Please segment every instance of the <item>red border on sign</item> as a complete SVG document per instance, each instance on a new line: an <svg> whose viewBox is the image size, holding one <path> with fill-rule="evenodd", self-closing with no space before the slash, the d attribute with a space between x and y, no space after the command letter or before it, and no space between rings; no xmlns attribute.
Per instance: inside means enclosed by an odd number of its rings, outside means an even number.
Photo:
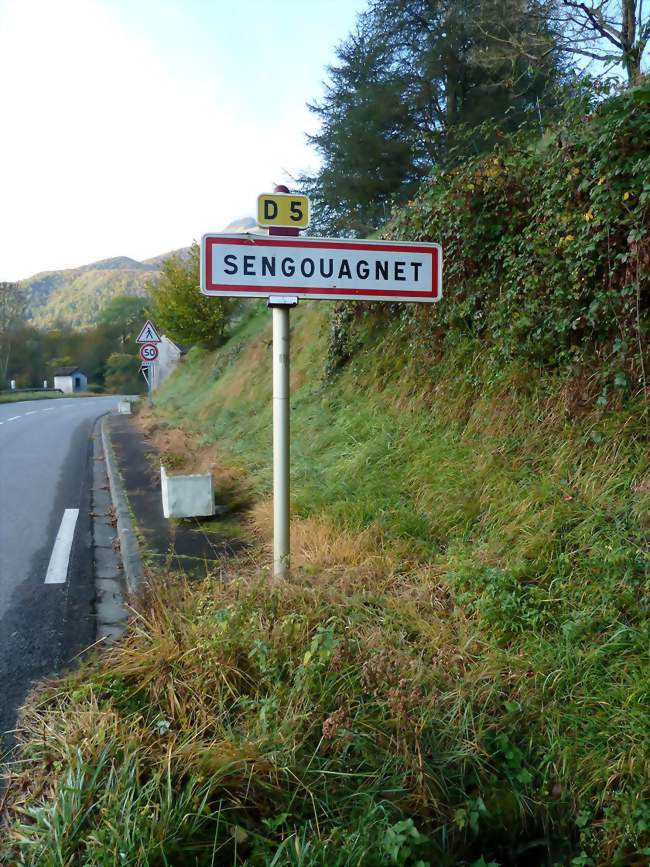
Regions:
<svg viewBox="0 0 650 867"><path fill-rule="evenodd" d="M440 299L441 249L437 244L405 244L390 242L343 241L305 238L276 238L254 235L246 236L226 235L204 235L202 246L205 260L202 264L201 274L202 282L201 287L204 294L249 294L263 297L276 294L287 295L309 295L325 297L371 300L370 295L379 300L419 299L436 300ZM334 288L330 290L317 287L254 285L247 284L225 285L212 283L209 278L212 273L213 247L222 245L235 245L261 247L279 247L291 250L297 247L320 250L346 250L426 253L432 256L432 286L430 292L411 290L388 290L364 288Z"/></svg>
<svg viewBox="0 0 650 867"><path fill-rule="evenodd" d="M154 344L162 342L162 340L154 324L153 324L149 318L145 323L141 329L137 338L136 337L136 342L140 345L147 343L154 343ZM156 339L140 340L140 338L147 328L150 327L156 335Z"/></svg>
<svg viewBox="0 0 650 867"><path fill-rule="evenodd" d="M139 350L142 361L151 362L156 361L159 356L159 352L158 348L156 344L152 342L140 344L140 350ZM154 349L155 353L153 357L148 359L144 357L143 352L148 346Z"/></svg>

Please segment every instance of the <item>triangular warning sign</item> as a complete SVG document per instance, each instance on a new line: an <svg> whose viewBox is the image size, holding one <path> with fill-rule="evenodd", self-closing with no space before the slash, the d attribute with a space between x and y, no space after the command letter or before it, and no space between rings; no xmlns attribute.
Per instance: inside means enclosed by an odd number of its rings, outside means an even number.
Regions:
<svg viewBox="0 0 650 867"><path fill-rule="evenodd" d="M161 342L161 338L158 333L155 327L149 319L145 324L137 337L136 342L140 344L145 343L156 343Z"/></svg>

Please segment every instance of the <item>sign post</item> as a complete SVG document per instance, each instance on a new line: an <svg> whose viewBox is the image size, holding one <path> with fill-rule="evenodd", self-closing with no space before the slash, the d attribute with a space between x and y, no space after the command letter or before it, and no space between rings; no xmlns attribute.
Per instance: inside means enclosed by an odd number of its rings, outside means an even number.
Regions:
<svg viewBox="0 0 650 867"><path fill-rule="evenodd" d="M139 353L142 361L142 371L147 383L148 401L148 406L152 406L153 374L153 367L157 360L159 355L159 350L157 344L161 342L161 337L151 321L147 320L135 341L140 345Z"/></svg>
<svg viewBox="0 0 650 867"><path fill-rule="evenodd" d="M280 298L269 299L268 306L272 309L273 325L273 464L274 518L273 574L275 578L284 579L288 573L290 552L290 353L290 309L298 304L298 298Z"/></svg>
<svg viewBox="0 0 650 867"><path fill-rule="evenodd" d="M290 539L289 501L290 497L290 411L290 309L305 299L433 303L442 297L442 250L439 244L297 237L301 228L306 228L309 220L309 203L305 196L291 195L286 187L282 186L258 198L258 224L269 226L269 236L252 235L205 234L201 243L201 290L204 295L219 297L265 297L273 315L273 449L274 539L273 574L275 578L286 578L289 569Z"/></svg>
<svg viewBox="0 0 650 867"><path fill-rule="evenodd" d="M273 512L274 516L273 577L280 580L287 578L290 562L290 309L298 305L298 298L291 296L278 296L266 302L272 310L273 324ZM285 186L275 186L274 196L260 196L258 200L258 224L269 226L269 235L298 236L299 229L307 227L309 220L309 200L302 196L292 197Z"/></svg>

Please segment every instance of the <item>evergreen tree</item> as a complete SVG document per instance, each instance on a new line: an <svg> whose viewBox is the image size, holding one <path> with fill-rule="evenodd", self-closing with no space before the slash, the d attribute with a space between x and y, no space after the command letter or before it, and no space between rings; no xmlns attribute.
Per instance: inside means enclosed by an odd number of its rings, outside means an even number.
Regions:
<svg viewBox="0 0 650 867"><path fill-rule="evenodd" d="M362 19L357 33L338 49L337 55L341 63L329 69L331 80L323 103L308 106L321 118L322 128L311 140L323 157L322 169L314 179L303 178L303 187L313 200L313 211L328 230L343 233L350 228L364 234L387 219L393 198L406 198L413 192L426 170L418 144L418 130L413 114L404 98L407 83L392 67L390 50L368 26L368 19Z"/></svg>
<svg viewBox="0 0 650 867"><path fill-rule="evenodd" d="M556 54L551 50L533 66L523 52L513 52L511 39L528 35L527 16L532 8L529 0L373 0L358 20L356 30L337 50L337 63L328 68L329 80L323 101L309 106L321 119L321 130L310 139L322 157L322 167L316 175L300 178L302 189L313 198L317 230L334 233L369 234L386 219L393 204L407 200L435 163L447 160L453 148L465 146L476 152L492 142L481 130L468 137L465 130L478 128L482 122L494 118L498 127L511 129L519 125L535 106L536 112L550 98L551 86L560 76ZM534 35L537 50L542 36L538 27ZM546 32L547 45L552 49L552 33Z"/></svg>

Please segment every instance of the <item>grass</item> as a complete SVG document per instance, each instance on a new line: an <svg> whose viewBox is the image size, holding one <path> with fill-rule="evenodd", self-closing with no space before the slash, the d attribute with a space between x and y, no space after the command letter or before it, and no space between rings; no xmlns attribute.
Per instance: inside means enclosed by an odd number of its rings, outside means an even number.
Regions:
<svg viewBox="0 0 650 867"><path fill-rule="evenodd" d="M539 713L544 724L521 729L537 792L559 791L575 817L589 815L578 835L609 864L618 846L635 845L633 814L643 837L650 729L644 716L648 682L647 543L650 485L644 406L634 403L609 409L575 409L579 387L513 367L492 383L475 344L456 344L432 361L432 374L422 374L421 360L407 361L397 335L365 336L366 349L333 385L323 385L321 374L328 336L321 306L304 305L292 314L292 491L294 562L308 569L334 563L338 552L344 569L359 563L403 574L417 574L423 582L440 581L470 616L477 618L487 653L506 653L508 660L525 660L530 672L517 703ZM237 336L215 357L195 357L161 396L159 416L199 432L207 444L214 439L250 480L259 498L267 497L271 486L269 328L264 312L257 314L257 335ZM269 511L262 505L256 512L266 540L270 532Z"/></svg>
<svg viewBox="0 0 650 867"><path fill-rule="evenodd" d="M76 393L70 394L55 392L42 392L37 391L33 392L29 392L13 394L0 394L0 403L5 403L26 401L65 398L84 398L101 396L105 393L99 395L95 393L91 392Z"/></svg>
<svg viewBox="0 0 650 867"><path fill-rule="evenodd" d="M228 542L235 540L246 540L250 536L237 520L220 519L218 520L211 520L197 521L192 527L192 532L211 537L214 541L221 540Z"/></svg>
<svg viewBox="0 0 650 867"><path fill-rule="evenodd" d="M427 363L404 350L397 331L366 335L365 350L331 383L321 379L328 335L324 306L305 304L292 313L292 580L280 586L249 559L201 584L189 585L172 576L157 576L155 592L138 607L125 643L37 695L23 717L24 749L9 803L14 819L8 864L144 864L459 865L624 865L648 862L649 782L647 545L650 486L644 407L633 403L607 409L581 407L580 385L512 366L494 378L475 344L458 342ZM255 502L249 516L263 547L270 543L270 337L268 313L260 308L216 355L194 352L159 394L153 422L164 432L180 427L192 442L192 460L216 460Z"/></svg>
<svg viewBox="0 0 650 867"><path fill-rule="evenodd" d="M28 392L30 393L6 394L0 394L0 403L7 403L23 401L40 400L74 396L59 393L47 392Z"/></svg>
<svg viewBox="0 0 650 867"><path fill-rule="evenodd" d="M123 746L109 740L90 766L79 749L66 755L66 769L57 792L57 810L51 811L38 806L30 808L25 815L31 821L23 823L15 838L25 854L26 862L45 867L70 863L70 855L82 850L87 863L108 866L123 863L148 864L164 850L168 865L177 863L178 856L189 860L196 853L215 850L205 834L211 818L205 809L210 787L192 780L180 785L163 768L143 774L142 758L137 751L125 754L121 763L115 763L114 753ZM100 816L119 817L119 821L97 822ZM173 826L174 835L168 834Z"/></svg>
<svg viewBox="0 0 650 867"><path fill-rule="evenodd" d="M508 825L541 827L538 804L511 785L509 764L496 747L491 756L482 743L494 737L509 745L521 711L505 708L526 675L525 667L509 668L504 657L484 659L474 624L452 606L442 587L435 596L415 579L331 576L276 586L265 576L231 577L229 581L212 580L193 587L171 578L142 606L126 642L95 664L47 688L25 711L23 727L49 733L28 743L23 774L13 781L26 803L14 802L14 862L42 865L119 863L119 851L128 853L123 863L209 864L218 852L217 863L348 864L411 863L409 851L429 864L473 863L482 849L475 833L490 812L492 847L517 848ZM56 795L43 798L43 780L32 771L42 767ZM493 732L495 711L504 713L499 729Z"/></svg>

